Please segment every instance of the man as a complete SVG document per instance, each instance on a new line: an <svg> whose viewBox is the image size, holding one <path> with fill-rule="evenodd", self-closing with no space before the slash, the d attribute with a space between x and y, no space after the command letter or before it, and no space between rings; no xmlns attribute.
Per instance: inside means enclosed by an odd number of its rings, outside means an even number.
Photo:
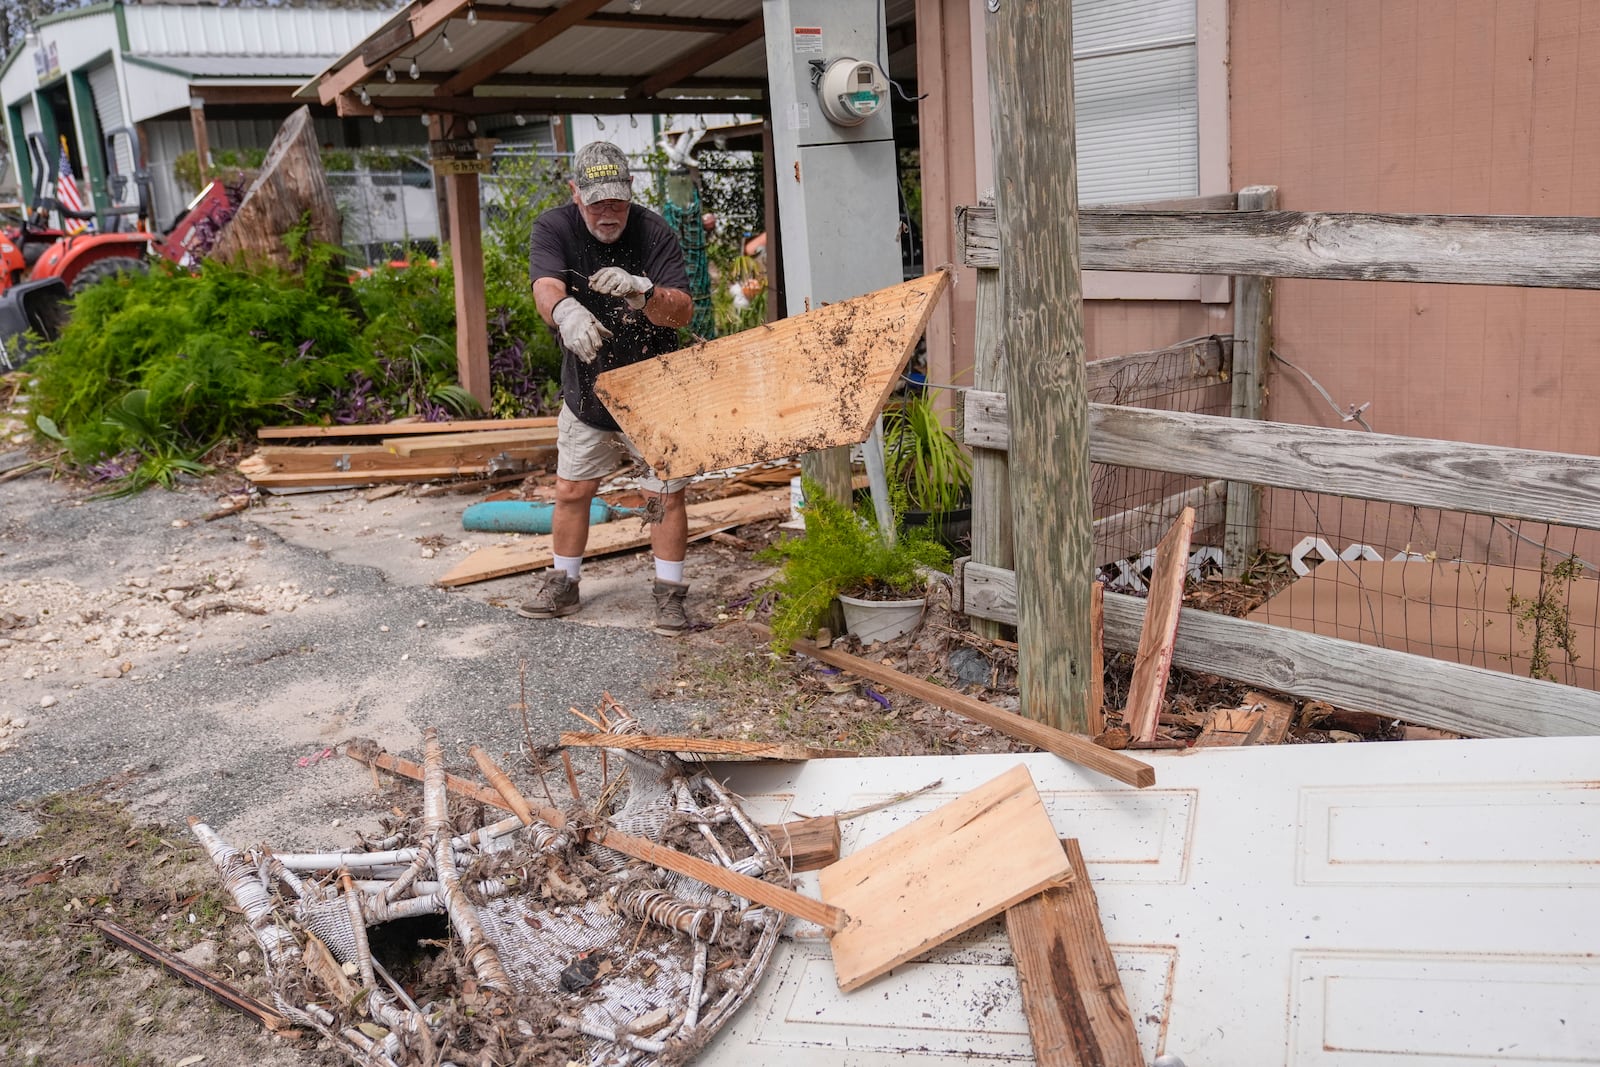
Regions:
<svg viewBox="0 0 1600 1067"><path fill-rule="evenodd" d="M558 419L556 498L552 531L554 565L518 613L535 620L563 616L580 610L580 570L588 535L590 506L601 480L627 455L640 456L594 393L598 374L677 349L677 329L690 323L693 311L685 260L677 236L657 214L631 202L632 179L626 154L610 142L591 142L574 154L571 203L546 212L536 220L531 239L530 274L538 311L556 333L563 353L562 380L564 403ZM653 629L662 635L680 635L689 629L683 568L688 537L683 479L663 482L651 472L641 487L659 501L651 534L655 568Z"/></svg>

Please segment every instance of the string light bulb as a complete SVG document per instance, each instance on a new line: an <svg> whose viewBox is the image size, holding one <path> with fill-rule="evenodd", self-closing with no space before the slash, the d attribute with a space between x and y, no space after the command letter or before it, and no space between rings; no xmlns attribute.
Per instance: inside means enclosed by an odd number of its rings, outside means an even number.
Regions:
<svg viewBox="0 0 1600 1067"><path fill-rule="evenodd" d="M467 129L469 133L476 134L478 130L478 125L475 119L468 119L467 124Z"/></svg>
<svg viewBox="0 0 1600 1067"><path fill-rule="evenodd" d="M604 131L606 127L604 122L598 114L592 116L594 119L599 130Z"/></svg>
<svg viewBox="0 0 1600 1067"><path fill-rule="evenodd" d="M629 120L630 128L637 129L638 127L637 117L630 113Z"/></svg>
<svg viewBox="0 0 1600 1067"><path fill-rule="evenodd" d="M380 107L373 111L372 117L375 124L380 124L384 122L384 116Z"/></svg>
<svg viewBox="0 0 1600 1067"><path fill-rule="evenodd" d="M637 13L642 9L642 0L629 0L628 4L630 11Z"/></svg>
<svg viewBox="0 0 1600 1067"><path fill-rule="evenodd" d="M431 124L431 116L426 113L421 113L420 118L421 124L425 127L429 127Z"/></svg>
<svg viewBox="0 0 1600 1067"><path fill-rule="evenodd" d="M441 42L446 52L453 52L453 45L448 36L447 32L441 34Z"/></svg>
<svg viewBox="0 0 1600 1067"><path fill-rule="evenodd" d="M411 79L415 80L420 77L420 69L417 60L413 58L408 69L408 74Z"/></svg>
<svg viewBox="0 0 1600 1067"><path fill-rule="evenodd" d="M385 78L388 83L394 83L396 79L396 75L391 62L390 64L386 64L385 71Z"/></svg>
<svg viewBox="0 0 1600 1067"><path fill-rule="evenodd" d="M478 21L478 17L475 5L469 3L467 7L466 17L466 21L469 26L476 26Z"/></svg>
<svg viewBox="0 0 1600 1067"><path fill-rule="evenodd" d="M525 126L527 122L526 117L521 113L516 113L514 116L514 120L517 126Z"/></svg>
<svg viewBox="0 0 1600 1067"><path fill-rule="evenodd" d="M363 106L367 106L371 104L371 98L367 88L364 84L359 90L359 98L360 102Z"/></svg>

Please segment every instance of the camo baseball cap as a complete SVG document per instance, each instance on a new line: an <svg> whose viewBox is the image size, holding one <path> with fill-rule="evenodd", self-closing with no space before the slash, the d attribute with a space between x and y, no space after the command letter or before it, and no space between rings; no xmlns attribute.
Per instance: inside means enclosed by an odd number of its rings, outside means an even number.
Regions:
<svg viewBox="0 0 1600 1067"><path fill-rule="evenodd" d="M588 205L604 200L630 200L632 191L629 163L626 154L612 142L596 141L581 147L574 156L573 165L574 181L583 204Z"/></svg>

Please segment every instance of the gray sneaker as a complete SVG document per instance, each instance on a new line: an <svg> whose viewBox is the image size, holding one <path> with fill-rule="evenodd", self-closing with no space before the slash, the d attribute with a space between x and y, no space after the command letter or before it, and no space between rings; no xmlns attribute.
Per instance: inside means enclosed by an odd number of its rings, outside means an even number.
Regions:
<svg viewBox="0 0 1600 1067"><path fill-rule="evenodd" d="M534 619L548 619L572 614L580 610L579 589L579 580L571 579L564 571L552 570L545 575L541 583L530 598L517 608L519 616Z"/></svg>
<svg viewBox="0 0 1600 1067"><path fill-rule="evenodd" d="M654 581L652 594L655 604L653 632L667 636L677 636L686 633L690 627L686 606L686 596L689 588L687 584L668 581L659 578Z"/></svg>

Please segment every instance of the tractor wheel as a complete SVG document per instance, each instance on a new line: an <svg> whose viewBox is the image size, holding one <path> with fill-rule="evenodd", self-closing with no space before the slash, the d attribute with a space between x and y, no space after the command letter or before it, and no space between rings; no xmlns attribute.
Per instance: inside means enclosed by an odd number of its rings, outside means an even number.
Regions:
<svg viewBox="0 0 1600 1067"><path fill-rule="evenodd" d="M148 264L137 258L116 256L101 259L87 265L77 272L70 286L70 293L75 296L101 281L121 273L145 273L148 269Z"/></svg>

